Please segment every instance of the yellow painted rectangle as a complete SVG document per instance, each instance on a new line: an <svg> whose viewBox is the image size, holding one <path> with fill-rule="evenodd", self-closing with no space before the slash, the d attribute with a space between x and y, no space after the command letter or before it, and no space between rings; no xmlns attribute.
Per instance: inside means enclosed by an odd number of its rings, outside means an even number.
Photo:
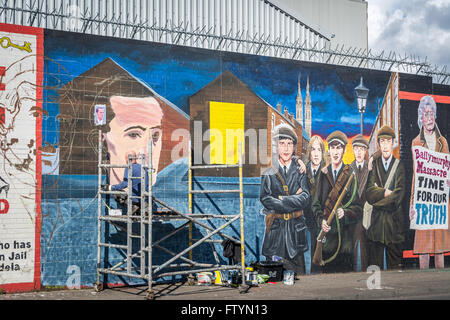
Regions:
<svg viewBox="0 0 450 320"><path fill-rule="evenodd" d="M238 147L241 142L242 150L244 150L245 135L244 134L244 112L245 108L244 104L218 102L210 101L210 158L211 164L236 164L238 161Z"/></svg>

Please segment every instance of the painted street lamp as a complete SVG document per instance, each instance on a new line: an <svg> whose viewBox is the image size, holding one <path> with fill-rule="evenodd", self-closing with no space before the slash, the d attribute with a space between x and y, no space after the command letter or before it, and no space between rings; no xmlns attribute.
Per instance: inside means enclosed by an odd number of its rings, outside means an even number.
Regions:
<svg viewBox="0 0 450 320"><path fill-rule="evenodd" d="M363 115L365 111L366 107L369 90L363 84L363 77L361 77L360 84L355 88L356 98L357 98L358 110L361 114L361 132L362 136L364 134L363 125Z"/></svg>

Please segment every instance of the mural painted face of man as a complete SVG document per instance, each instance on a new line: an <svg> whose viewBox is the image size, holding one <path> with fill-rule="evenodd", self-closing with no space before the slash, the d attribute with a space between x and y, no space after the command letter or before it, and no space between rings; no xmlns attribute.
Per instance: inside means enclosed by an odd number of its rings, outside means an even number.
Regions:
<svg viewBox="0 0 450 320"><path fill-rule="evenodd" d="M316 141L312 144L311 148L310 159L313 165L316 166L320 165L320 164L322 160L322 148L319 142L317 141Z"/></svg>
<svg viewBox="0 0 450 320"><path fill-rule="evenodd" d="M422 119L424 130L427 134L432 134L435 128L435 116L433 108L431 106L427 106L424 110L423 114L422 115Z"/></svg>
<svg viewBox="0 0 450 320"><path fill-rule="evenodd" d="M110 100L111 106L114 112L115 116L109 124L110 130L105 136L105 140L110 154L110 164L123 165L126 158L127 154L134 151L139 154L145 154L147 160L149 156L149 142L152 141L152 162L153 168L157 173L162 145L162 132L161 128L163 115L162 109L156 99L152 97L148 98L138 98L113 96ZM115 168L111 178L111 184L115 184L121 181L124 169L118 170ZM156 174L152 174L152 184L156 183Z"/></svg>
<svg viewBox="0 0 450 320"><path fill-rule="evenodd" d="M284 164L288 164L291 160L293 155L294 149L294 142L290 139L280 139L279 141L278 139L277 151L281 163Z"/></svg>
<svg viewBox="0 0 450 320"><path fill-rule="evenodd" d="M360 146L355 145L353 148L353 152L357 163L361 163L364 161L367 148Z"/></svg>
<svg viewBox="0 0 450 320"><path fill-rule="evenodd" d="M329 147L329 151L332 165L337 168L340 165L343 158L344 152L344 147L341 143L335 142L337 143L332 143Z"/></svg>
<svg viewBox="0 0 450 320"><path fill-rule="evenodd" d="M390 159L388 158L392 155L393 149L393 139L391 138L380 138L379 140L379 144L380 150L384 159Z"/></svg>

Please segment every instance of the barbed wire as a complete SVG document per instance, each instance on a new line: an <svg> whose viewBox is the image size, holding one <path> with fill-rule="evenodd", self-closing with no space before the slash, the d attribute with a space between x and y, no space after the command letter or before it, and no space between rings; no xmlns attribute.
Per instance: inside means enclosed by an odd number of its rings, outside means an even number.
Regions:
<svg viewBox="0 0 450 320"><path fill-rule="evenodd" d="M450 84L450 74L447 70L447 66L434 65L417 56L405 54L401 55L393 51L376 53L369 49L337 45L331 49L329 42L319 41L297 40L293 42L286 38L276 37L272 34L265 34L253 33L243 30L222 32L220 26L208 27L204 26L193 28L190 22L181 22L173 23L170 19L161 24L155 22L151 23L147 20L138 22L138 16L125 15L120 12L111 17L106 13L102 16L98 13L91 12L88 7L83 10L72 10L62 3L59 7L49 11L43 10L43 1L34 0L24 8L13 6L8 6L9 0L3 0L3 5L0 9L0 19L7 22L15 22L14 17L19 13L21 25L50 28L55 30L68 31L130 39L135 39L216 50L236 52L296 60L387 71L394 71L433 77L433 83Z"/></svg>

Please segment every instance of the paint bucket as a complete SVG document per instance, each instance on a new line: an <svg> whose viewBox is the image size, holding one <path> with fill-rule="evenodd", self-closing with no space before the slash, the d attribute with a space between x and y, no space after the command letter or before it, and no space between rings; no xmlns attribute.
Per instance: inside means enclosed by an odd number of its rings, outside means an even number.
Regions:
<svg viewBox="0 0 450 320"><path fill-rule="evenodd" d="M264 274L269 276L268 280L266 281L271 282L276 282L283 281L283 265L281 262L267 261L260 261L262 262L258 262L255 266L256 271L260 274Z"/></svg>
<svg viewBox="0 0 450 320"><path fill-rule="evenodd" d="M294 285L294 271L290 270L285 270L283 274L283 280L284 284L289 285Z"/></svg>
<svg viewBox="0 0 450 320"><path fill-rule="evenodd" d="M249 271L251 272L246 272L246 283L250 285L258 285L258 273L254 271Z"/></svg>
<svg viewBox="0 0 450 320"><path fill-rule="evenodd" d="M230 278L231 280L229 281L231 286L236 286L242 283L242 277L240 272L236 271L232 270L234 271L231 271Z"/></svg>
<svg viewBox="0 0 450 320"><path fill-rule="evenodd" d="M218 285L222 285L226 284L227 281L225 273L221 271L216 270L215 272L214 270L214 284Z"/></svg>
<svg viewBox="0 0 450 320"><path fill-rule="evenodd" d="M206 286L211 285L211 284L213 277L212 273L208 272L202 272L197 274L197 284L200 285Z"/></svg>

